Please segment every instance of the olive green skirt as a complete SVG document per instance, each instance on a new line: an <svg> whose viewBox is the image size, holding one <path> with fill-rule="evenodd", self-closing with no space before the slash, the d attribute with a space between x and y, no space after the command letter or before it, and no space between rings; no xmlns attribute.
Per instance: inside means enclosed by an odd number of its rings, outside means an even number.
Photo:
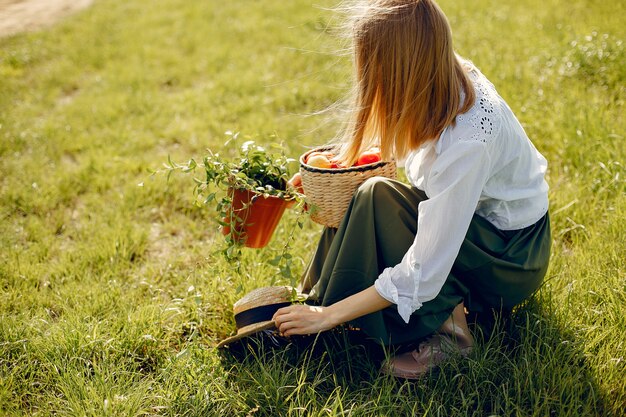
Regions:
<svg viewBox="0 0 626 417"><path fill-rule="evenodd" d="M471 312L479 313L494 310L510 310L538 289L547 270L551 243L549 219L547 213L539 222L524 229L503 232L479 215L474 216L453 267L438 296L413 313L408 324L403 321L394 305L382 310L356 319L349 324L387 345L399 345L415 343L435 332L462 300ZM382 271L399 263L414 241L417 229L418 204L428 198L422 191L397 181L376 177L365 182L356 192L338 229L325 228L313 258L303 276L302 291L309 294L309 303L327 306L372 286Z"/></svg>

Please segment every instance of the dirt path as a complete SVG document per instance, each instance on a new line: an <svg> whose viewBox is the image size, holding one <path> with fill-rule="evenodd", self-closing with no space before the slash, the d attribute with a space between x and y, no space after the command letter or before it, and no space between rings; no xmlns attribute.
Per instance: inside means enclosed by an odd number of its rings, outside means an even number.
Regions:
<svg viewBox="0 0 626 417"><path fill-rule="evenodd" d="M89 6L93 0L0 0L0 37L11 35L24 31L34 30L49 26L69 14Z"/></svg>

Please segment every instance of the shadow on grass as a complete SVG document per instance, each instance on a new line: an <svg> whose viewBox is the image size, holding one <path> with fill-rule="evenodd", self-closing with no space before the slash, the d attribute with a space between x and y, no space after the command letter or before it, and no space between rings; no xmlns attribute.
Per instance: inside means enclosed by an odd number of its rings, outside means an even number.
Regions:
<svg viewBox="0 0 626 417"><path fill-rule="evenodd" d="M606 395L601 390L594 376L594 371L586 359L584 348L585 341L579 339L573 330L557 314L550 296L539 293L509 316L499 316L489 323L473 328L479 344L467 364L451 363L443 369L448 376L452 375L447 368L461 372L465 383L492 388L475 390L492 398L476 402L482 404L474 414L486 413L499 415L602 416L610 415L606 406Z"/></svg>
<svg viewBox="0 0 626 417"><path fill-rule="evenodd" d="M574 333L564 328L553 311L549 300L533 299L506 319L498 317L490 324L474 328L478 344L469 358L452 358L428 376L416 381L407 381L379 375L379 369L386 352L356 332L340 330L318 336L288 340L266 333L232 346L222 354L222 363L227 367L229 381L256 416L301 415L409 415L510 416L525 415L548 416L610 416L605 405L606 397L600 390L585 359L581 341L576 341Z"/></svg>
<svg viewBox="0 0 626 417"><path fill-rule="evenodd" d="M234 366L233 370L249 369L255 366L265 367L269 364L276 364L293 369L302 368L317 374L331 374L346 386L370 379L373 372L377 372L381 363L385 356L385 351L380 345L365 337L361 332L339 328L316 336L297 336L289 338L278 336L270 330L259 333L253 337L249 337L229 346L227 350L222 351L224 361Z"/></svg>

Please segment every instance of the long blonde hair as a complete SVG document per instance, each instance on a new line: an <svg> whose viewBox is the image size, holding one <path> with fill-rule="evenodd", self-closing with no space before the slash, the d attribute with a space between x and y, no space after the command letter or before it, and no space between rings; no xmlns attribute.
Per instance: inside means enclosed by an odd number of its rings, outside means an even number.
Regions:
<svg viewBox="0 0 626 417"><path fill-rule="evenodd" d="M453 49L451 29L443 12L433 0L368 0L352 8L351 28L354 52L355 82L352 101L352 115L343 134L343 146L340 157L348 165L355 161L362 150L370 146L379 145L384 158L396 157L401 158L427 141L436 139L447 126L454 123L456 116L469 110L474 103L475 95L470 79ZM462 103L461 92L465 95Z"/></svg>

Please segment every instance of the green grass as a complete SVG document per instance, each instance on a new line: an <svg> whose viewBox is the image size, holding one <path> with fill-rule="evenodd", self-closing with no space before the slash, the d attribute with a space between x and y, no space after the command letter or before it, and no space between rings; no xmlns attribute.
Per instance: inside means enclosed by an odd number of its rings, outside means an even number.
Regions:
<svg viewBox="0 0 626 417"><path fill-rule="evenodd" d="M207 147L224 151L225 131L240 131L261 141L283 141L288 154L296 158L306 146L324 143L337 128L332 112L314 115L340 99L349 87L351 59L340 51L344 45L332 29L337 17L325 8L334 2L266 1L103 0L49 30L0 39L0 415L29 415L390 416L411 415L542 416L623 415L626 404L626 232L626 162L624 106L626 76L624 2L533 0L502 2L481 0L470 3L440 1L452 24L458 51L474 61L496 85L550 164L549 175L553 233L553 258L544 288L466 360L451 360L436 376L412 384L378 376L376 368L361 352L335 348L322 357L251 353L243 364L219 356L213 346L234 329L230 305L245 291L274 282L290 283L265 261L279 254L296 217L292 212L285 217L269 248L246 251L238 272L215 254L222 239L206 208L194 208L189 178L150 177L147 170L159 168L169 155L180 162L201 155ZM320 227L308 221L294 242L296 276L311 255Z"/></svg>

